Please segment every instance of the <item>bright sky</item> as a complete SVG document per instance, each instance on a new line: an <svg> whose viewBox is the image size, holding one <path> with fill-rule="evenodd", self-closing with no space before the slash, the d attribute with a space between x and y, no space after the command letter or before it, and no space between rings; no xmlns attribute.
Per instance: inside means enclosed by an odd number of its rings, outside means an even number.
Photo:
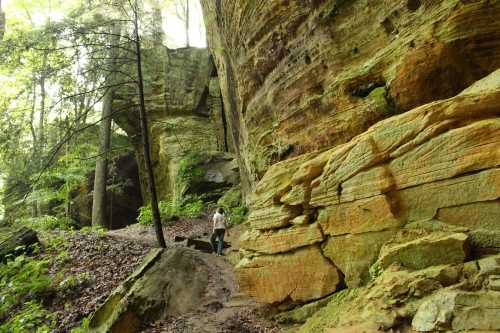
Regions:
<svg viewBox="0 0 500 333"><path fill-rule="evenodd" d="M185 47L185 25L183 21L175 15L175 5L170 1L162 0L167 4L162 11L163 23L163 28L166 35L166 39L165 44L170 48ZM190 0L190 25L189 34L191 46L200 47L206 47L205 27L203 23L203 17L199 0ZM30 3L34 3L37 8L37 1L29 0L1 0L3 10L6 14L7 20L14 15L20 19L29 21L27 11L23 9L22 3L26 3L26 7L30 8ZM62 10L57 6L53 6L56 8L41 10L38 9L30 11L31 19L35 25L43 24L49 15L54 22L62 19L64 15ZM52 2L56 3L59 1L55 0Z"/></svg>

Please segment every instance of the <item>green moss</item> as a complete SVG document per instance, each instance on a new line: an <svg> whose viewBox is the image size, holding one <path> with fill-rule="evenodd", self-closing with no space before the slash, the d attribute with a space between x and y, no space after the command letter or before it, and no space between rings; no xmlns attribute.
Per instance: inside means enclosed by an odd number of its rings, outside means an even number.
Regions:
<svg viewBox="0 0 500 333"><path fill-rule="evenodd" d="M353 302L363 289L359 288L355 288L351 289L346 289L333 294L329 303L324 307L319 310L310 318L306 322L299 330L300 333L308 333L313 332L318 333L325 332L325 329L335 327L340 321L342 317L346 315L351 307L351 303Z"/></svg>
<svg viewBox="0 0 500 333"><path fill-rule="evenodd" d="M224 207L228 209L240 206L240 205L242 201L242 197L241 188L238 186L234 186L224 193L224 195L218 200L217 204Z"/></svg>
<svg viewBox="0 0 500 333"><path fill-rule="evenodd" d="M387 93L385 87L379 87L370 92L368 96L368 98L372 99L375 103L377 109L380 113L385 114L392 115L396 113L395 111L396 111L393 103L389 100L388 99Z"/></svg>
<svg viewBox="0 0 500 333"><path fill-rule="evenodd" d="M199 165L202 161L203 157L200 153L196 152L191 152L182 159L179 164L179 168L177 176L181 182L188 184L194 182L202 182L205 171L204 168Z"/></svg>
<svg viewBox="0 0 500 333"><path fill-rule="evenodd" d="M338 297L336 293L327 297L311 303L301 306L290 311L285 312L275 316L274 319L279 323L286 324L305 323L308 318L309 318L335 298Z"/></svg>

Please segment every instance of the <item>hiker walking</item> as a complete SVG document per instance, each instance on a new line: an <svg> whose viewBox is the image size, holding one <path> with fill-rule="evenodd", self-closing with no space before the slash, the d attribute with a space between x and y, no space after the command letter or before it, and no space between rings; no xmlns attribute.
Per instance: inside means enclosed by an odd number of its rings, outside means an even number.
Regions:
<svg viewBox="0 0 500 333"><path fill-rule="evenodd" d="M213 223L213 232L210 241L213 249L217 254L218 256L223 255L223 251L224 237L226 229L226 219L223 207L218 207L212 219ZM218 243L216 247L216 239Z"/></svg>

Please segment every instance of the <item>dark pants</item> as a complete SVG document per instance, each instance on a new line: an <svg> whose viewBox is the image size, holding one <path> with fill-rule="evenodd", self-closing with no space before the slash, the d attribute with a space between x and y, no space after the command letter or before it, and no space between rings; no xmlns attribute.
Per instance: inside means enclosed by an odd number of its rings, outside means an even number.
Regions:
<svg viewBox="0 0 500 333"><path fill-rule="evenodd" d="M216 251L217 253L218 254L222 254L224 239L225 229L215 229L211 236L210 242L215 253ZM216 238L218 242L217 247L216 246L215 241L216 243Z"/></svg>

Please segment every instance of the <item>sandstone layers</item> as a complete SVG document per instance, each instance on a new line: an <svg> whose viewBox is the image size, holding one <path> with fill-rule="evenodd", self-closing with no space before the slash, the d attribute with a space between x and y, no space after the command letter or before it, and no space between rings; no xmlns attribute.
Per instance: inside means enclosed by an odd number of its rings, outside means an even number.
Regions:
<svg viewBox="0 0 500 333"><path fill-rule="evenodd" d="M500 70L500 1L469 1L383 1L285 0L281 1L203 0L210 46L215 56L228 125L238 158L244 190L251 207L248 233L242 237L243 258L238 267L239 281L246 292L267 303L300 303L324 297L344 285L353 288L365 285L370 279L369 270L385 270L396 262L418 270L442 264L459 264L476 255L500 251Z"/></svg>
<svg viewBox="0 0 500 333"><path fill-rule="evenodd" d="M202 0L210 47L216 63L230 131L238 154L245 193L250 194L270 165L289 157L346 143L379 121L430 102L454 96L477 80L489 74L500 66L500 6L497 1L423 0L358 0L352 1L330 0L284 0L262 1L226 0Z"/></svg>

